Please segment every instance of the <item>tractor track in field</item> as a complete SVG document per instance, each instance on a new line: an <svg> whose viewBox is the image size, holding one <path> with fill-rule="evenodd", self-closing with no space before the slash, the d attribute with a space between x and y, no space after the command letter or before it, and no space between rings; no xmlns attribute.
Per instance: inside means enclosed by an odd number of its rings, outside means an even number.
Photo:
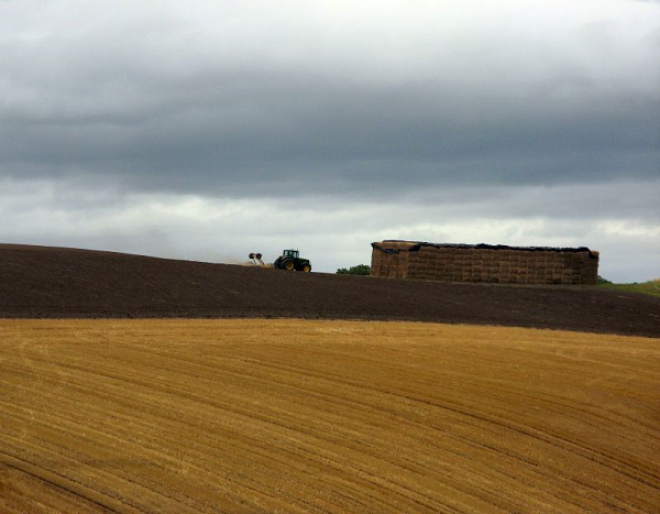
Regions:
<svg viewBox="0 0 660 514"><path fill-rule="evenodd" d="M415 323L302 320L22 320L0 320L0 512L229 513L436 513L653 514L660 503L660 339L557 331Z"/></svg>
<svg viewBox="0 0 660 514"><path fill-rule="evenodd" d="M273 318L391 320L530 327L653 337L660 337L660 298L639 294L607 290L591 286L546 286L446 283L312 273L295 273L233 265L172 260L107 252L6 244L0 246L0 318Z"/></svg>

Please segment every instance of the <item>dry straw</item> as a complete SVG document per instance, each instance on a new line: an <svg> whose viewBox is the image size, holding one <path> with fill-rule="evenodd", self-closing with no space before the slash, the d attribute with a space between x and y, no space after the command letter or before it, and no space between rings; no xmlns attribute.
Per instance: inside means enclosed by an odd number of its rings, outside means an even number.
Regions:
<svg viewBox="0 0 660 514"><path fill-rule="evenodd" d="M541 284L595 284L597 276L599 254L586 248L526 248L480 245L448 245L403 241L385 241L373 243L372 266L372 275L384 277L466 282Z"/></svg>

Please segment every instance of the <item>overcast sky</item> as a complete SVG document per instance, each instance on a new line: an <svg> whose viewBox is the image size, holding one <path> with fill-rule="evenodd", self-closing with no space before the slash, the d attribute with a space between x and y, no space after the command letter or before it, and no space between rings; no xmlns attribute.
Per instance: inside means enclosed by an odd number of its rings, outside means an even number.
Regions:
<svg viewBox="0 0 660 514"><path fill-rule="evenodd" d="M296 247L322 272L370 261L372 241L388 239L551 246L586 246L601 251L601 275L616 281L641 281L660 277L660 1L453 1L175 1L0 0L0 241L102 249L217 262L245 262L248 252L259 251L271 262L283 248Z"/></svg>

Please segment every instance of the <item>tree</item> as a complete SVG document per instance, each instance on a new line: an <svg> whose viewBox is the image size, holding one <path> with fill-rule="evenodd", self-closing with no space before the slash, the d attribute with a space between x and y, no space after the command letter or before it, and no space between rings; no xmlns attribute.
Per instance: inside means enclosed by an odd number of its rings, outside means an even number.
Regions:
<svg viewBox="0 0 660 514"><path fill-rule="evenodd" d="M370 275L370 266L363 264L359 264L361 265L354 266L348 269L344 268L338 269L336 273L338 274L361 275Z"/></svg>

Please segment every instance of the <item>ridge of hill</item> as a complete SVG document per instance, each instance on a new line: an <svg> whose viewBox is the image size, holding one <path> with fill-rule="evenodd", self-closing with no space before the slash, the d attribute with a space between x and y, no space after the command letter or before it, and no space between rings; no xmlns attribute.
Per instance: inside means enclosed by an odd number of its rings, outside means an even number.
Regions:
<svg viewBox="0 0 660 514"><path fill-rule="evenodd" d="M22 245L2 244L0 248L0 318L293 318L403 320L563 329L579 331L660 337L660 298L587 286L543 286L449 283L389 279L317 273L291 273L273 269L166 259L110 252Z"/></svg>

